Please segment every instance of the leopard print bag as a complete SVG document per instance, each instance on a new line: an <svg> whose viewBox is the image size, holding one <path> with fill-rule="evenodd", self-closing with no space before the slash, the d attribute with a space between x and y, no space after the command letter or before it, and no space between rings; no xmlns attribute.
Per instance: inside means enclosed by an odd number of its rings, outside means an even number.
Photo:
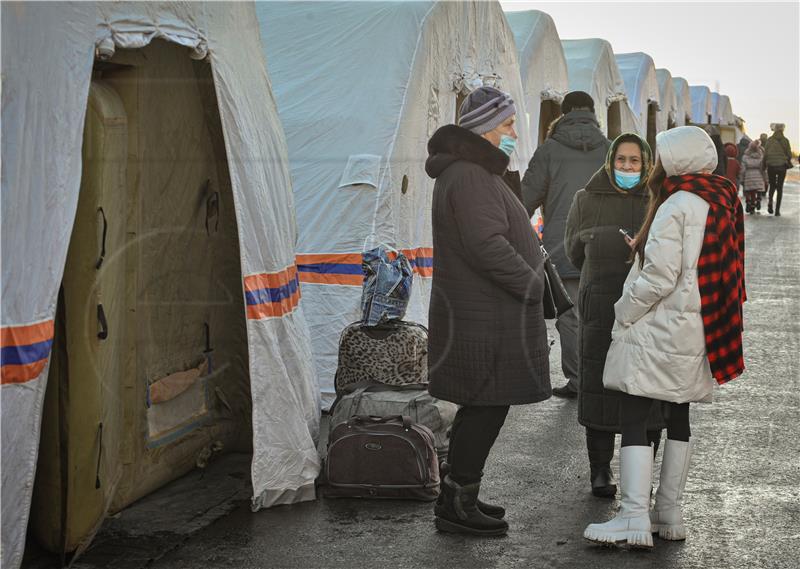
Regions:
<svg viewBox="0 0 800 569"><path fill-rule="evenodd" d="M380 326L371 327L363 325L360 321L347 326L341 334L335 383L337 393L352 391L360 386L372 384L382 384L396 386L419 384L424 385L428 383L428 333L425 327L416 323L396 320Z"/></svg>

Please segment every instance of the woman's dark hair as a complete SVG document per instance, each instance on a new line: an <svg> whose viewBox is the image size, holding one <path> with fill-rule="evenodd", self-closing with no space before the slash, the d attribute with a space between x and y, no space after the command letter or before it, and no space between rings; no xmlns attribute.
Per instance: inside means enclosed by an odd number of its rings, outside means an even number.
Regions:
<svg viewBox="0 0 800 569"><path fill-rule="evenodd" d="M648 181L649 198L648 209L642 225L635 238L635 245L631 254L632 260L637 254L639 257L639 265L642 269L644 262L644 251L649 231L657 211L661 204L665 201L668 196L663 187L664 182L667 177L659 156L656 162Z"/></svg>

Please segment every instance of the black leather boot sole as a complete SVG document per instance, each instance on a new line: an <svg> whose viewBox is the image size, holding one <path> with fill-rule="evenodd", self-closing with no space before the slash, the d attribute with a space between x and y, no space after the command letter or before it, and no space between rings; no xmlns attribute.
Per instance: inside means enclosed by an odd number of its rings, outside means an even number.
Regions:
<svg viewBox="0 0 800 569"><path fill-rule="evenodd" d="M602 486L592 486L592 492L593 496L601 498L614 498L618 489L615 483L610 485Z"/></svg>
<svg viewBox="0 0 800 569"><path fill-rule="evenodd" d="M447 533L452 533L465 534L488 537L499 536L503 536L507 534L508 530L507 524L503 527L495 529L479 529L468 526L440 517L436 517L435 522L436 528L440 531Z"/></svg>

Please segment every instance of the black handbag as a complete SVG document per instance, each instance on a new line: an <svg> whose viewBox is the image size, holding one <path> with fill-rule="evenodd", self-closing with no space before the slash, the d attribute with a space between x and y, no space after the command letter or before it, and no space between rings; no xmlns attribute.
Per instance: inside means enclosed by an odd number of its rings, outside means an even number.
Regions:
<svg viewBox="0 0 800 569"><path fill-rule="evenodd" d="M562 315L573 307L573 303L556 269L543 245L540 245L542 254L544 261L544 269L545 283L543 295L543 307L545 319L555 319Z"/></svg>

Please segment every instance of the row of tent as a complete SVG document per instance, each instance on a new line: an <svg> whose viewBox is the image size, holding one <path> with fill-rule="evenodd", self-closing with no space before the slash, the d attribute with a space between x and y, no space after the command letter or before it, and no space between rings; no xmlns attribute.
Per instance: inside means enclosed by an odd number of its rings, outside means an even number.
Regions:
<svg viewBox="0 0 800 569"><path fill-rule="evenodd" d="M520 141L510 168L522 173L570 89L592 94L600 124L609 137L632 130L653 141L657 131L689 123L718 125L733 140L741 136L742 121L733 115L729 98L658 69L646 53L616 54L604 39L560 40L553 19L539 11L504 13L498 2L151 2L3 2L2 12L2 567L20 567L27 529L49 550L78 553L87 547L105 517L195 467L199 459L221 449L252 452L253 509L313 499L320 462L316 449L321 411L331 405L340 331L359 316L362 250L382 243L402 251L414 266L415 278L407 319L426 323L433 262L430 209L433 182L423 173L427 141L438 127L456 121L459 102L474 87L488 83L511 93L517 104Z"/></svg>

